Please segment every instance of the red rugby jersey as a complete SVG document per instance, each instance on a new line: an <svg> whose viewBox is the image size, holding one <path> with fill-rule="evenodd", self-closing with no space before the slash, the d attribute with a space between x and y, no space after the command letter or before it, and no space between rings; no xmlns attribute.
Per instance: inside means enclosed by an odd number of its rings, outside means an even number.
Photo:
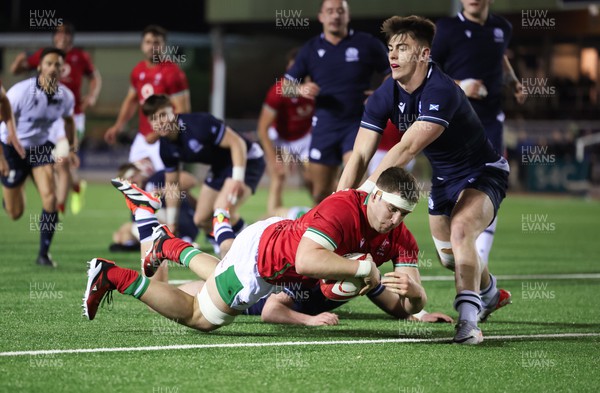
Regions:
<svg viewBox="0 0 600 393"><path fill-rule="evenodd" d="M302 97L291 97L286 94L282 84L282 80L278 80L270 89L267 94L264 104L276 111L277 111L277 116L273 125L281 138L287 141L293 141L302 138L310 131L316 101Z"/></svg>
<svg viewBox="0 0 600 393"><path fill-rule="evenodd" d="M130 79L131 86L135 89L140 106L139 111L139 130L144 137L152 132L152 127L141 111L141 106L147 97L156 94L164 94L171 96L182 93L189 88L187 78L185 74L178 65L171 62L165 62L154 64L150 67L144 59L138 63L131 72Z"/></svg>
<svg viewBox="0 0 600 393"><path fill-rule="evenodd" d="M346 190L334 193L297 220L282 220L267 227L260 239L258 254L258 273L267 281L273 284L296 282L304 282L308 285L315 284L316 280L298 274L295 270L295 255L300 241L305 232L310 232L311 238L339 255L356 252L370 253L378 266L391 259L396 266L409 266L416 267L418 263L418 246L413 236L403 223L393 230L385 234L378 233L369 226L367 218L367 192L353 190Z"/></svg>

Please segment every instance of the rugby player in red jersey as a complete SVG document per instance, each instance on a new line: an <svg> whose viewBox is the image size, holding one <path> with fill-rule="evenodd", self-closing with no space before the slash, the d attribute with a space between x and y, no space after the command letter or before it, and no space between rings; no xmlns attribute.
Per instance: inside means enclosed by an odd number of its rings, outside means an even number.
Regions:
<svg viewBox="0 0 600 393"><path fill-rule="evenodd" d="M165 55L166 39L167 32L163 27L151 25L145 28L142 34L141 50L145 58L135 66L130 75L130 87L126 97L122 103L118 117L114 125L107 130L104 137L109 144L115 144L117 135L123 130L125 125L135 114L137 109L139 117L139 130L131 147L128 161L134 163L148 157L152 163L153 168L149 168L146 175L150 176L153 172L164 169L164 164L160 158L159 147L160 149L159 135L153 131L151 124L141 111L141 107L148 96L163 94L169 95L176 113L189 113L191 108L188 82L184 73L177 64L169 61L169 56Z"/></svg>
<svg viewBox="0 0 600 393"><path fill-rule="evenodd" d="M283 206L282 195L285 182L287 164L300 164L300 168L305 175L303 166L308 163L308 156L311 139L310 133L315 104L315 100L300 96L296 97L292 91L287 92L281 77L269 90L266 97L259 117L257 130L259 139L265 154L265 159L270 180L269 194L267 204L267 213L271 216L277 215L278 209ZM296 48L288 52L286 71L293 66L298 49ZM305 182L310 192L310 185L306 177Z"/></svg>
<svg viewBox="0 0 600 393"><path fill-rule="evenodd" d="M371 193L354 190L340 191L330 196L298 220L273 218L253 224L240 233L229 252L212 273L208 273L214 265L214 257L202 253L171 234L166 226L156 226L153 233L154 243L143 262L144 275L151 276L161 260L169 259L187 266L207 282L197 296L192 296L164 282L152 281L134 270L117 267L114 262L99 258L91 260L83 303L84 313L90 320L94 319L100 302L114 289L137 298L162 315L189 327L203 331L211 331L232 322L235 317L280 286L296 282L314 285L321 278L326 279L363 278L365 285L359 294L364 295L382 283L389 291L397 295L397 305L411 315L422 310L427 300L417 267L416 254L402 251L418 249L415 240L402 221L413 210L418 196L405 190L414 190L415 178L402 168L390 168L382 173ZM114 185L125 195L128 204L136 216L138 211L152 213L161 206L157 199L128 183L113 181ZM396 267L381 280L377 266L391 259ZM350 260L341 256L351 252L369 253L367 260Z"/></svg>

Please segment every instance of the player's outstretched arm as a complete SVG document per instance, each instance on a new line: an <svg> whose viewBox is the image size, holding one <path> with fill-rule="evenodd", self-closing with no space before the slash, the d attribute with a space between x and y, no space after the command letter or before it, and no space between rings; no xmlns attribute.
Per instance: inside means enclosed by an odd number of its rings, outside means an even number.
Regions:
<svg viewBox="0 0 600 393"><path fill-rule="evenodd" d="M27 56L26 52L22 52L17 55L12 63L11 62L10 70L13 75L17 75L21 74L30 70L29 65L27 61Z"/></svg>
<svg viewBox="0 0 600 393"><path fill-rule="evenodd" d="M232 174L232 179L234 180L225 192L226 193L228 202L232 205L236 204L238 199L241 199L244 191L244 182L247 159L247 146L244 139L230 128L226 127L225 134L220 142L219 147L230 150L233 167Z"/></svg>
<svg viewBox="0 0 600 393"><path fill-rule="evenodd" d="M107 143L112 144L116 143L116 138L119 132L121 132L126 123L134 116L138 108L137 95L136 90L130 87L127 95L123 101L121 105L118 117L114 125L109 128L106 132L104 138Z"/></svg>
<svg viewBox="0 0 600 393"><path fill-rule="evenodd" d="M384 170L394 166L403 167L409 162L427 146L439 137L446 128L441 125L426 121L416 121L407 130L400 141L388 151L376 169L368 179L373 185Z"/></svg>
<svg viewBox="0 0 600 393"><path fill-rule="evenodd" d="M360 127L355 141L351 156L344 169L338 184L337 191L349 188L355 188L359 185L372 157L374 155L381 138L381 134L363 127Z"/></svg>
<svg viewBox="0 0 600 393"><path fill-rule="evenodd" d="M21 158L25 158L26 153L19 140L17 136L16 127L16 123L12 109L10 101L3 87L0 87L0 119L5 122L7 129L8 133L7 138L7 144L12 146L17 152Z"/></svg>
<svg viewBox="0 0 600 393"><path fill-rule="evenodd" d="M276 166L276 153L275 148L268 134L268 130L275 120L277 116L277 111L264 103L259 117L257 127L258 138L263 149L268 172L270 176L273 176Z"/></svg>
<svg viewBox="0 0 600 393"><path fill-rule="evenodd" d="M293 310L293 299L283 292L269 296L264 306L261 316L262 321L267 323L288 324L311 326L336 325L340 322L337 315L332 313L326 312L318 314L314 316L298 312Z"/></svg>
<svg viewBox="0 0 600 393"><path fill-rule="evenodd" d="M102 80L100 72L96 68L89 76L89 86L88 93L83 99L81 109L84 113L89 107L93 107L96 103L101 90L102 84Z"/></svg>

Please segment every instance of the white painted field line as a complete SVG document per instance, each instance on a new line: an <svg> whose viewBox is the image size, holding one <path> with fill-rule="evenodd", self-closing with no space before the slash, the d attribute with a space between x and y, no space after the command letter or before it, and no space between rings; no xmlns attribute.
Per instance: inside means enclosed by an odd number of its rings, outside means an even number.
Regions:
<svg viewBox="0 0 600 393"><path fill-rule="evenodd" d="M575 279L579 280L590 279L600 279L600 273L584 273L582 274L546 274L524 275L498 275L494 277L499 280L560 280ZM454 281L454 276L422 276L421 279L423 281Z"/></svg>
<svg viewBox="0 0 600 393"><path fill-rule="evenodd" d="M595 279L600 279L600 273L585 273L581 274L549 274L527 275L500 275L494 277L499 280L563 280L572 279L576 280ZM454 281L454 276L421 276L421 281ZM169 280L169 283L173 285L179 285L191 282L192 280Z"/></svg>
<svg viewBox="0 0 600 393"><path fill-rule="evenodd" d="M97 348L67 349L61 350L38 350L6 352L0 352L0 356L7 357L63 354L82 353L119 352L154 351L192 349L233 348L296 346L343 345L373 344L396 343L420 343L451 342L450 338L425 338L421 339L405 338L398 338L396 339L378 339L356 340L320 341L297 341L254 343L234 343L212 344L194 344L159 346L133 347ZM484 340L515 340L524 339L563 338L600 337L600 333L564 333L561 334L508 335L486 336Z"/></svg>

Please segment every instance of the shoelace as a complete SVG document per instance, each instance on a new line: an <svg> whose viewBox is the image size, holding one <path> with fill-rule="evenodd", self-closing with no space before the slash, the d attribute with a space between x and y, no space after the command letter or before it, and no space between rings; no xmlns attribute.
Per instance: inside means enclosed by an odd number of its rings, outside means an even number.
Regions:
<svg viewBox="0 0 600 393"><path fill-rule="evenodd" d="M113 307L113 291L111 290L109 290L102 299L100 305L100 307L104 308L104 304L106 303L108 312L109 311L112 311Z"/></svg>

